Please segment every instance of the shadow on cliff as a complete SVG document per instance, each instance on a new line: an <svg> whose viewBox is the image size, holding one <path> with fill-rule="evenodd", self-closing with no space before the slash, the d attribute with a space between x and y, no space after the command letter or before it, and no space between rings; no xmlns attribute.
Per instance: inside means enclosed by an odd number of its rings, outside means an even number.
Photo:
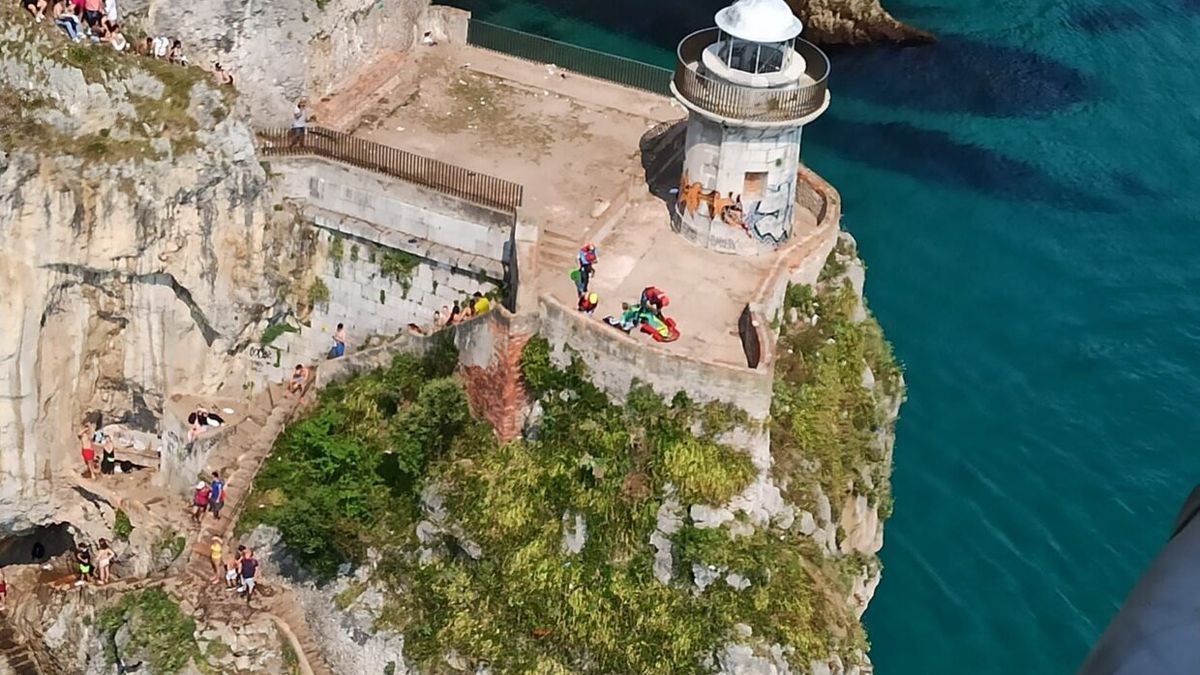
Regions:
<svg viewBox="0 0 1200 675"><path fill-rule="evenodd" d="M1023 117L1047 115L1091 98L1090 86L1082 73L1071 67L1037 53L1009 46L987 44L961 36L941 36L936 44L914 47L829 48L836 82L835 94L863 100L882 105L924 111L960 113L992 117Z"/></svg>
<svg viewBox="0 0 1200 675"><path fill-rule="evenodd" d="M813 138L831 151L845 158L878 168L906 174L918 180L951 188L972 190L1012 201L1033 201L1086 212L1111 213L1121 210L1114 201L1060 181L1030 163L1012 158L988 149L956 141L945 132L923 129L898 122L880 123L850 121L827 114L813 125Z"/></svg>

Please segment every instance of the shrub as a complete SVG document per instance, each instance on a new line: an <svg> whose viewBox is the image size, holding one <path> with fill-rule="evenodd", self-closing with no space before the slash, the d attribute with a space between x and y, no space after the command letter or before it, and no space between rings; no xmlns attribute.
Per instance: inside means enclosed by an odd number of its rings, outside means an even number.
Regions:
<svg viewBox="0 0 1200 675"><path fill-rule="evenodd" d="M331 298L331 293L329 288L321 278L318 277L314 279L308 291L308 300L311 306L327 306Z"/></svg>
<svg viewBox="0 0 1200 675"><path fill-rule="evenodd" d="M112 648L112 635L127 623L130 629L130 637L127 649L146 658L153 672L168 675L180 672L192 658L201 659L194 637L195 623L182 612L179 606L166 592L159 588L153 588L125 595L116 604L105 608L100 612L98 622L100 629L106 633L106 655L110 664L116 660Z"/></svg>
<svg viewBox="0 0 1200 675"><path fill-rule="evenodd" d="M130 535L134 529L128 516L123 510L118 509L115 513L113 532L113 537L119 540L127 541Z"/></svg>

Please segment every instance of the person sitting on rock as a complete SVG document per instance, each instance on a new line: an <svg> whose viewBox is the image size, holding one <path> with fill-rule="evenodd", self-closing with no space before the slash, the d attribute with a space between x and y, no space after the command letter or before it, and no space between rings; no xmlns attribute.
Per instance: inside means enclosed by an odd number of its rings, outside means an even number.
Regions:
<svg viewBox="0 0 1200 675"><path fill-rule="evenodd" d="M290 381L287 387L287 392L289 395L295 393L302 394L308 382L309 374L308 368L301 364L297 364L294 370Z"/></svg>
<svg viewBox="0 0 1200 675"><path fill-rule="evenodd" d="M44 19L46 6L47 8L46 0L21 0L21 4L34 18L37 23L41 23Z"/></svg>
<svg viewBox="0 0 1200 675"><path fill-rule="evenodd" d="M56 0L51 7L51 15L56 25L63 29L71 40L75 42L81 41L80 27L79 20L75 13L71 10L66 0Z"/></svg>
<svg viewBox="0 0 1200 675"><path fill-rule="evenodd" d="M187 66L189 62L183 51L182 42L176 38L172 44L167 58L173 63L184 66Z"/></svg>
<svg viewBox="0 0 1200 675"><path fill-rule="evenodd" d="M232 74L223 68L222 64L214 61L213 64L213 72L214 78L219 85L226 86L233 86L234 82Z"/></svg>
<svg viewBox="0 0 1200 675"><path fill-rule="evenodd" d="M476 291L472 297L473 300L472 307L474 315L479 316L487 313L491 308L491 301L480 292Z"/></svg>
<svg viewBox="0 0 1200 675"><path fill-rule="evenodd" d="M123 35L120 24L112 23L107 29L105 34L101 40L101 42L108 44L115 50L119 52L125 51L130 46Z"/></svg>

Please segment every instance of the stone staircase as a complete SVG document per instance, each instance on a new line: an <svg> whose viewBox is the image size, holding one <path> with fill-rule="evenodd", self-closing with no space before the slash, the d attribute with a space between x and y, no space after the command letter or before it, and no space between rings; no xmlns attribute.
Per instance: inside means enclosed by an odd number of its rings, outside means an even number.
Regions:
<svg viewBox="0 0 1200 675"><path fill-rule="evenodd" d="M190 544L183 580L186 587L184 594L201 615L213 614L225 620L232 616L247 617L264 611L281 626L303 659L301 671L315 675L333 675L309 629L299 602L285 588L263 584L253 608L248 607L240 595L225 590L223 579L213 585L209 549L213 535L223 537L227 557L233 553L237 543L231 540L234 526L245 505L254 478L269 456L275 440L303 406L297 399L287 397L284 384L273 384L253 402L246 418L230 436L222 440L209 460L209 467L218 470L227 483L226 501L221 520L206 516Z"/></svg>
<svg viewBox="0 0 1200 675"><path fill-rule="evenodd" d="M544 229L540 232L538 244L538 269L544 274L550 275L550 278L561 277L562 284L570 284L568 276L577 266L577 255L581 246L586 242L580 242L577 236L551 229Z"/></svg>
<svg viewBox="0 0 1200 675"><path fill-rule="evenodd" d="M9 623L6 621L0 624L0 673L13 673L13 675L42 675L47 672L42 669L34 653L25 642L21 640ZM3 669L6 665L8 670Z"/></svg>

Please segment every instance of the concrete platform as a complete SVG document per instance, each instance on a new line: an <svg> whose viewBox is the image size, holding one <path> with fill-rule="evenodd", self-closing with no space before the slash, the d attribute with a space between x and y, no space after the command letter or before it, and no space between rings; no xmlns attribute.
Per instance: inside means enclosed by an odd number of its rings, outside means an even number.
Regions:
<svg viewBox="0 0 1200 675"><path fill-rule="evenodd" d="M636 302L643 288L654 284L673 300L666 314L676 320L682 336L676 343L661 344L641 335L649 347L725 365L747 367L737 328L738 319L746 303L761 302L765 282L776 275L783 251L746 257L719 253L693 245L671 229L668 205L681 173L682 133L686 110L674 100L472 47L440 45L417 48L399 63L404 73L387 79L387 92L370 92L370 83L382 80L378 73L364 72L351 76L339 93L323 101L320 108L362 137L524 184L526 197L519 220L539 227L535 292L573 310L577 298L569 277L579 247L590 240L600 247L600 260L591 287L602 296L595 320L620 311L620 302ZM798 206L793 244L817 231L817 216ZM831 242L837 225L820 233ZM357 119L351 112L357 104L362 107Z"/></svg>

